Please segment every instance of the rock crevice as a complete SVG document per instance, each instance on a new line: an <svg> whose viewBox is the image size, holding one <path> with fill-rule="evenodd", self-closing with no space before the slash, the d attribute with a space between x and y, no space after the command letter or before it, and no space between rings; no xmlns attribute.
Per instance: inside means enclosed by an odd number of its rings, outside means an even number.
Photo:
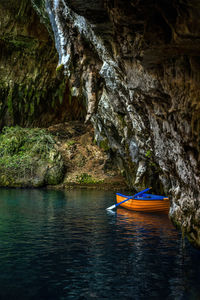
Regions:
<svg viewBox="0 0 200 300"><path fill-rule="evenodd" d="M200 104L199 99L199 61L198 50L200 46L200 25L198 13L199 4L195 1L180 3L176 1L130 1L126 3L120 0L116 1L73 1L58 0L49 2L49 16L55 20L54 27L55 39L60 57L59 63L63 64L70 81L75 70L74 65L79 65L79 71L77 75L82 83L81 90L85 97L87 106L87 114L86 121L90 119L95 129L95 137L98 144L105 140L118 166L126 175L130 187L139 188L151 184L159 191L164 191L172 195L173 201L170 212L172 218L188 232L192 231L196 233L191 236L196 236L194 243L200 243L191 214L196 214L196 210L199 206L200 194L199 188L200 184L199 169L200 164L199 145ZM87 58L88 48L91 56Z"/></svg>

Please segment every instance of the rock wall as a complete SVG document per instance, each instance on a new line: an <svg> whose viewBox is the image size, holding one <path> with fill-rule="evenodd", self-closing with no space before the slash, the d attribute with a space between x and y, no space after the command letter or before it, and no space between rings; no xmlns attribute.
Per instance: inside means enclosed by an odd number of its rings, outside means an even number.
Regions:
<svg viewBox="0 0 200 300"><path fill-rule="evenodd" d="M194 245L200 246L200 173L200 91L199 87L200 75L199 67L200 63L199 49L200 45L200 5L198 0L158 0L132 0L128 1L116 0L31 0L37 16L31 12L35 20L30 27L31 31L24 34L29 37L36 28L44 28L39 19L45 23L50 33L52 28L58 55L57 58L47 31L45 31L45 43L37 34L36 45L44 43L43 53L38 51L33 60L36 66L29 65L30 50L23 61L20 55L16 56L16 49L9 52L10 36L5 44L5 35L0 40L6 50L2 50L1 61L10 78L14 78L12 82L26 82L25 71L29 67L39 75L33 79L34 94L44 88L50 93L40 97L41 103L29 122L24 106L21 115L23 125L29 123L45 124L43 113L47 103L52 102L56 94L56 85L63 83L64 103L76 103L72 110L74 117L81 118L76 111L84 102L87 109L86 118L83 104L81 111L86 121L93 124L95 131L95 139L98 145L107 149L116 165L126 177L131 188L139 189L151 185L156 192L163 192L171 195L172 201L170 214L175 223L182 228ZM48 109L48 123L66 119L70 107L58 105L56 109ZM6 107L2 112L4 122L20 122L9 115L10 97L2 96L2 107ZM22 77L14 75L13 61L16 57L17 64L23 65ZM1 14L7 5L4 0L0 5ZM31 82L33 75L29 70L30 77L27 82ZM8 82L4 73L1 80ZM56 63L60 75L56 75ZM10 29L9 34L17 30ZM44 73L46 80L42 81ZM16 103L20 103L17 96ZM32 49L38 49L35 45ZM3 92L7 91L4 87Z"/></svg>
<svg viewBox="0 0 200 300"><path fill-rule="evenodd" d="M198 1L130 1L108 1L52 0L45 3L55 37L56 47L59 54L59 65L63 66L64 72L68 77L74 93L78 96L83 94L87 104L87 112L86 121L91 121L95 129L95 137L98 144L106 144L119 167L125 174L131 187L141 188L147 185L151 185L158 191L163 191L172 195L171 218L186 231L194 243L200 244L199 228L199 203L200 197L199 186L200 182L199 175L200 158L199 154L200 140L199 64L200 60L198 52L200 41L199 5Z"/></svg>
<svg viewBox="0 0 200 300"><path fill-rule="evenodd" d="M72 103L66 77L60 75L61 70L57 68L58 55L55 48L53 40L53 36L48 18L43 14L43 23L41 23L40 18L33 8L29 0L2 0L0 3L0 91L0 129L5 125L38 126L45 126L62 121L74 119L78 118L83 119L85 115L85 108L83 104L76 101Z"/></svg>

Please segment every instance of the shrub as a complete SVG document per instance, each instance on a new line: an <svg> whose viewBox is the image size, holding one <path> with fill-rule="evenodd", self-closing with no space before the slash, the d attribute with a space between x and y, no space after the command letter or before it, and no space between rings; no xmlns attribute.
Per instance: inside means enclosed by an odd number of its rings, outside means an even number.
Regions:
<svg viewBox="0 0 200 300"><path fill-rule="evenodd" d="M55 147L55 142L52 136L44 129L32 128L34 129L22 128L17 126L15 127L5 127L0 135L0 172L3 182L14 182L16 178L26 178L30 181L32 177L36 176L41 178L45 176L45 172L51 168L58 166L61 170L62 165L62 161L61 156ZM1 183L0 179L0 185L5 185Z"/></svg>

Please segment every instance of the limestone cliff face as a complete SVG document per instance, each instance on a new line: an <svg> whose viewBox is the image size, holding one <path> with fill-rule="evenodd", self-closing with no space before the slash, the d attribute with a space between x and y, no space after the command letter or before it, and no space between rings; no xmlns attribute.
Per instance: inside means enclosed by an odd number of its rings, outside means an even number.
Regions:
<svg viewBox="0 0 200 300"><path fill-rule="evenodd" d="M66 77L60 77L60 70L56 69L57 65L58 57L54 44L51 29L48 18L43 15L43 23L40 22L40 18L33 8L30 0L2 0L0 3L0 128L5 125L40 126L44 126L74 118L74 114L80 118L85 115L84 109L81 104L78 110L75 102L72 106L70 102L69 92Z"/></svg>
<svg viewBox="0 0 200 300"><path fill-rule="evenodd" d="M200 121L199 82L200 78L199 67L200 58L198 52L200 44L200 27L199 16L200 6L197 1L146 1L103 1L57 0L46 2L46 7L55 36L56 46L59 56L59 64L63 66L75 94L85 96L87 104L87 114L86 121L90 119L94 126L98 143L107 143L120 168L125 172L130 186L140 188L149 184L163 187L165 192L170 192L173 198L171 215L175 220L189 235L194 242L200 243L199 228L199 216L200 212L199 203L200 197L199 188L200 182L199 173Z"/></svg>
<svg viewBox="0 0 200 300"><path fill-rule="evenodd" d="M34 94L44 88L48 93L39 98L43 104L38 106L39 113L32 114L32 123L45 124L42 116L47 104L56 103L56 109L47 108L48 122L67 119L68 103L77 103L71 111L76 115L76 109L85 103L87 111L85 120L93 124L98 145L106 147L121 172L125 174L130 187L138 189L151 184L157 192L164 192L172 196L171 217L182 229L194 244L200 246L200 129L200 68L200 5L198 0L185 1L171 0L132 0L128 1L118 0L31 0L32 4L37 14L34 14L28 0L27 3L32 22L28 21L26 33L21 34L36 43L31 49L43 49L43 52L36 52L31 59L35 65L29 65L30 51L25 48L23 61L16 48L10 45L10 34L14 32L19 37L21 21L17 21L15 30L7 25L4 30L3 38L0 39L2 46L1 60L9 80L5 79L6 75L0 75L4 84L1 113L5 124L10 120L17 122L16 118L8 116L9 93L5 86L20 82L27 82L26 87L31 81L34 88ZM61 83L63 88L61 95L63 106L54 98ZM25 126L28 119L23 104L21 116ZM8 22L15 12L9 6L6 11ZM58 57L49 38L53 33ZM14 68L14 59L24 67L20 74L19 67ZM6 1L1 1L0 9L5 15ZM43 26L38 19L45 23L50 33ZM55 70L58 62L59 77ZM26 69L29 75L27 80L25 75ZM84 107L81 113L84 117ZM23 94L22 99L28 98ZM20 103L16 98L16 103Z"/></svg>

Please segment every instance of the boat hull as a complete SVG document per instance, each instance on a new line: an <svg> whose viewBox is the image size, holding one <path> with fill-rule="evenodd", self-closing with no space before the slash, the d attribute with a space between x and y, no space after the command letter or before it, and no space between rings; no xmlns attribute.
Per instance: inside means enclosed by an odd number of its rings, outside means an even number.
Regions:
<svg viewBox="0 0 200 300"><path fill-rule="evenodd" d="M120 206L130 210L136 211L151 212L164 212L168 213L170 206L170 202L168 198L164 198L163 196L163 199L139 199L131 199L121 204ZM119 203L124 200L130 196L121 195L117 194L116 197L117 203Z"/></svg>

